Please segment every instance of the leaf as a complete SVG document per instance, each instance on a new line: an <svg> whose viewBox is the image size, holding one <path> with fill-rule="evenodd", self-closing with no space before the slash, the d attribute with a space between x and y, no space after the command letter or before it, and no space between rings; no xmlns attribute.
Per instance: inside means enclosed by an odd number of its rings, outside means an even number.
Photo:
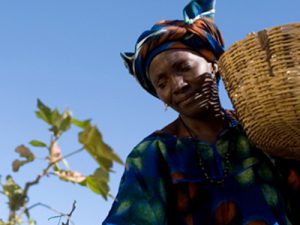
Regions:
<svg viewBox="0 0 300 225"><path fill-rule="evenodd" d="M18 184L17 185L11 176L7 176L6 178L6 182L3 186L3 194L7 196L9 200L8 205L9 203L9 208L13 211L15 211L21 208L26 202L26 197L23 192L23 191Z"/></svg>
<svg viewBox="0 0 300 225"><path fill-rule="evenodd" d="M72 119L70 115L67 115L62 121L60 124L59 129L60 130L64 132L65 131L69 129L71 125L71 121Z"/></svg>
<svg viewBox="0 0 300 225"><path fill-rule="evenodd" d="M47 147L47 146L44 142L37 140L32 140L28 143L31 145L35 147Z"/></svg>
<svg viewBox="0 0 300 225"><path fill-rule="evenodd" d="M23 145L19 145L15 150L20 156L21 157L25 158L25 160L20 160L18 159L13 161L12 166L12 170L17 173L20 168L22 166L33 161L35 158L34 154L25 146Z"/></svg>
<svg viewBox="0 0 300 225"><path fill-rule="evenodd" d="M68 130L71 126L71 119L72 121L71 113L68 111L66 111L62 114L59 113L57 109L55 109L51 114L52 121L52 125L54 125L50 128L50 132L51 130L57 138L58 137L64 132Z"/></svg>
<svg viewBox="0 0 300 225"><path fill-rule="evenodd" d="M60 120L61 120L62 115L59 113L58 109L54 109L51 113L51 123L54 124L55 124L55 121Z"/></svg>
<svg viewBox="0 0 300 225"><path fill-rule="evenodd" d="M61 114L56 108L53 110L47 106L40 100L38 98L38 102L37 105L39 110L37 111L36 112L36 116L51 125L50 131L52 131L54 135L54 136L58 138L62 133L66 131L71 127L72 121L72 117L70 111L66 110Z"/></svg>
<svg viewBox="0 0 300 225"><path fill-rule="evenodd" d="M101 195L104 199L107 199L107 197L109 194L109 188L108 183L109 179L109 175L107 171L102 169L103 168L98 168L94 173L94 174L87 177L85 182L87 187L93 191L94 192Z"/></svg>
<svg viewBox="0 0 300 225"><path fill-rule="evenodd" d="M86 120L82 121L72 118L72 123L76 126L80 128L83 128L84 129L88 127L89 125L90 127L90 120Z"/></svg>
<svg viewBox="0 0 300 225"><path fill-rule="evenodd" d="M87 126L83 132L79 133L79 141L98 163L101 166L106 170L109 171L112 166L112 162L114 161L123 164L122 160L118 157L108 145L103 141L102 136L97 127L95 126Z"/></svg>
<svg viewBox="0 0 300 225"><path fill-rule="evenodd" d="M98 160L99 166L100 164L103 168L104 169L107 171L111 171L112 163L113 162L109 159L105 159L107 158L101 157L99 155Z"/></svg>
<svg viewBox="0 0 300 225"><path fill-rule="evenodd" d="M3 186L3 193L7 196L9 197L10 196L17 192L20 193L22 192L22 189L18 186L10 175L9 174L6 178L6 182Z"/></svg>
<svg viewBox="0 0 300 225"><path fill-rule="evenodd" d="M55 137L59 137L60 135L60 134L59 130L57 126L53 126L48 130L52 131Z"/></svg>
<svg viewBox="0 0 300 225"><path fill-rule="evenodd" d="M22 161L17 159L13 161L12 165L12 169L14 172L18 172L21 166L22 166L27 163L29 162L26 160L24 160Z"/></svg>
<svg viewBox="0 0 300 225"><path fill-rule="evenodd" d="M58 170L60 171L55 171L55 174L61 178L62 180L67 181L74 183L78 183L79 184L84 183L84 182L86 178L86 176L85 176L80 173L76 171L66 170Z"/></svg>
<svg viewBox="0 0 300 225"><path fill-rule="evenodd" d="M51 109L45 105L42 101L38 99L37 102L37 106L39 110L40 111L36 111L36 116L41 119L48 123L48 124L52 125L51 114Z"/></svg>
<svg viewBox="0 0 300 225"><path fill-rule="evenodd" d="M28 222L29 225L36 225L36 221L34 219L30 218Z"/></svg>
<svg viewBox="0 0 300 225"><path fill-rule="evenodd" d="M26 158L29 162L30 160L30 162L34 160L35 156L34 155L26 146L22 145L21 145L17 147L16 147L15 151L18 153L19 153L20 156Z"/></svg>

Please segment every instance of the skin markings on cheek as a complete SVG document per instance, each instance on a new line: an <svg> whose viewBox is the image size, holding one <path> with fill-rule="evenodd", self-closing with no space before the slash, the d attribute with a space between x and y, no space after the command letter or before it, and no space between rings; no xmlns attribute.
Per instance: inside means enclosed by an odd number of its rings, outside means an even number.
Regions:
<svg viewBox="0 0 300 225"><path fill-rule="evenodd" d="M206 85L205 83L205 87L202 88L201 94L200 94L194 98L197 99L204 96L204 99L199 102L199 106L200 108L204 108L208 109L210 99L209 96L206 95L210 93L210 85Z"/></svg>
<svg viewBox="0 0 300 225"><path fill-rule="evenodd" d="M208 77L206 78L205 78L204 82L212 82L213 80L214 79Z"/></svg>
<svg viewBox="0 0 300 225"><path fill-rule="evenodd" d="M200 74L199 74L192 79L194 79L193 83L203 83L207 81L206 79L209 79L209 77L207 77L207 73L202 74L204 73Z"/></svg>
<svg viewBox="0 0 300 225"><path fill-rule="evenodd" d="M215 113L216 118L217 117L224 116L224 114L222 110L221 109L218 94L217 85L213 85L212 87L212 91L211 104Z"/></svg>
<svg viewBox="0 0 300 225"><path fill-rule="evenodd" d="M206 95L211 93L212 85L208 83L206 84L204 84L202 88L202 93Z"/></svg>
<svg viewBox="0 0 300 225"><path fill-rule="evenodd" d="M210 105L215 113L215 115L216 117L223 116L223 114L220 105L218 94L217 86L214 82L214 79L210 76L211 77L206 77L203 82L204 82L203 86L202 87L201 96L205 95L209 95L209 96L199 103L199 107L201 107L208 108L209 106Z"/></svg>
<svg viewBox="0 0 300 225"><path fill-rule="evenodd" d="M204 95L201 93L200 93L196 95L195 98L196 99L200 98Z"/></svg>
<svg viewBox="0 0 300 225"><path fill-rule="evenodd" d="M206 103L209 103L209 101L210 100L206 99L202 101L201 101L199 105L199 107L203 108L203 107L207 109L208 109L209 105Z"/></svg>

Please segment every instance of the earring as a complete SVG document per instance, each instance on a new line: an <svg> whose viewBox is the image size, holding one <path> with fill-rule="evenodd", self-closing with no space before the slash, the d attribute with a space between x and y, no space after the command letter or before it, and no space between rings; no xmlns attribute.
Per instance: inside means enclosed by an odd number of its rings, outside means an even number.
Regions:
<svg viewBox="0 0 300 225"><path fill-rule="evenodd" d="M216 60L215 59L212 63L212 68L215 73L218 72L218 61Z"/></svg>
<svg viewBox="0 0 300 225"><path fill-rule="evenodd" d="M214 71L212 71L211 76L213 80L214 80L216 76Z"/></svg>
<svg viewBox="0 0 300 225"><path fill-rule="evenodd" d="M166 112L168 108L168 104L166 103L164 103L164 112Z"/></svg>
<svg viewBox="0 0 300 225"><path fill-rule="evenodd" d="M213 61L212 64L212 78L215 79L216 77L216 75L218 71L218 66L217 61Z"/></svg>

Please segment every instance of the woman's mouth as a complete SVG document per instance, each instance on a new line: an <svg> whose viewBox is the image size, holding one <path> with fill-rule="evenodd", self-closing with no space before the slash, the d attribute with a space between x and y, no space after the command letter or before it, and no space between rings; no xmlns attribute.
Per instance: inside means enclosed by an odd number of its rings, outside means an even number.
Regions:
<svg viewBox="0 0 300 225"><path fill-rule="evenodd" d="M184 106L192 103L199 100L203 97L203 94L198 93L195 93L191 94L181 100L178 101L177 105L182 106Z"/></svg>

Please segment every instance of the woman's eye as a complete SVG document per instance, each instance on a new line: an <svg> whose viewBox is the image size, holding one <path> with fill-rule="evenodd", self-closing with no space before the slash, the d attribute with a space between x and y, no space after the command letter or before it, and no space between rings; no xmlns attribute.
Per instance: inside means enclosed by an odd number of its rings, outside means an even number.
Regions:
<svg viewBox="0 0 300 225"><path fill-rule="evenodd" d="M156 85L161 89L164 88L166 86L166 82L160 82Z"/></svg>
<svg viewBox="0 0 300 225"><path fill-rule="evenodd" d="M191 66L187 64L182 65L179 69L181 70L179 71L185 72L189 71L191 68Z"/></svg>
<svg viewBox="0 0 300 225"><path fill-rule="evenodd" d="M156 85L157 87L161 89L165 87L167 84L167 79L163 78L161 78L157 80Z"/></svg>

